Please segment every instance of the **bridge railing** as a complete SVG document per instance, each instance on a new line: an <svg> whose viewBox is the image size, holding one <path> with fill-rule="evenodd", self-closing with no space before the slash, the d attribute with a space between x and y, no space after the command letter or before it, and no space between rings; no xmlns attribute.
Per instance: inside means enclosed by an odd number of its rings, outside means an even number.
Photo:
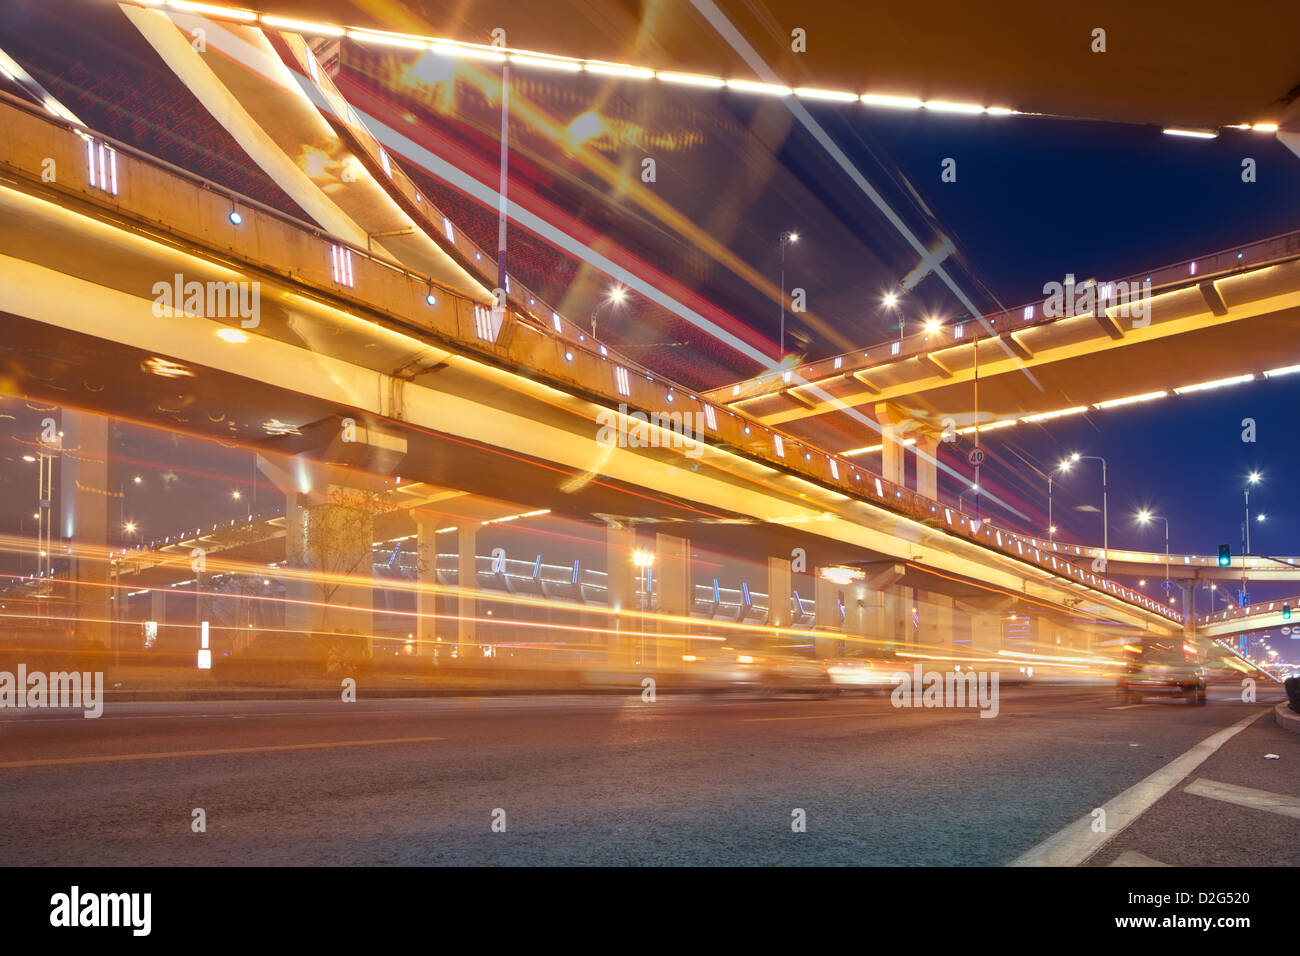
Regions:
<svg viewBox="0 0 1300 956"><path fill-rule="evenodd" d="M659 448L684 456L690 439L760 462L792 478L804 480L966 540L1040 570L1047 577L1061 578L1175 622L1182 619L1161 604L1064 559L1035 538L1005 531L867 472L842 455L832 454L708 400L623 360L598 343L571 340L558 330L541 327L530 317L511 312L510 334L501 335L502 315L394 262L81 127L47 115L12 97L0 97L0 168L24 180L32 193L58 196L71 205L178 244L200 246L223 264L277 277L311 297L360 315L382 318L392 327L507 369L523 370L605 406L658 419ZM62 171L52 182L41 178L48 158ZM779 489L795 498L798 486L790 484Z"/></svg>
<svg viewBox="0 0 1300 956"><path fill-rule="evenodd" d="M934 333L920 331L843 354L789 368L765 372L753 378L705 392L707 398L728 404L825 382L933 352L975 342L991 342L1012 332L1053 324L1063 318L1077 318L1080 314L1065 316L1044 316L1042 299L1013 308L993 312L982 317L992 331L986 331L979 317L965 316L944 328L951 333L947 341L937 341ZM1192 286L1277 263L1300 259L1300 230L1186 260L1134 276L1096 283L1098 299L1109 286L1105 299L1111 301L1120 282L1130 289L1149 282L1152 295ZM1082 280L1073 288L1082 289L1086 280Z"/></svg>

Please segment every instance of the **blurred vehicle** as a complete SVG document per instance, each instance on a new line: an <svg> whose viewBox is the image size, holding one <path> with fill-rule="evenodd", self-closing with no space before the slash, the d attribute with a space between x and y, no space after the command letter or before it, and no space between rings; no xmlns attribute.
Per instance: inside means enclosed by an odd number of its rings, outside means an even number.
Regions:
<svg viewBox="0 0 1300 956"><path fill-rule="evenodd" d="M1139 703L1145 696L1180 696L1194 706L1206 705L1206 672L1194 647L1177 640L1157 640L1125 645L1127 658L1124 673L1118 678L1118 696L1126 704Z"/></svg>
<svg viewBox="0 0 1300 956"><path fill-rule="evenodd" d="M864 658L842 658L825 662L829 679L836 693L855 691L869 692L874 691L890 692L895 685L892 676L902 668L898 661L880 660Z"/></svg>

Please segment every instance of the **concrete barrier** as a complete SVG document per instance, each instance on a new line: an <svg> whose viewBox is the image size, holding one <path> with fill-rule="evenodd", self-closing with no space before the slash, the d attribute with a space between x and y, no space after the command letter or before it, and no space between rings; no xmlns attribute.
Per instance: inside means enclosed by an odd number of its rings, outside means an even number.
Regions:
<svg viewBox="0 0 1300 956"><path fill-rule="evenodd" d="M1276 705L1274 712L1276 723L1283 728L1291 732L1300 734L1300 715L1291 710L1288 701L1283 701Z"/></svg>

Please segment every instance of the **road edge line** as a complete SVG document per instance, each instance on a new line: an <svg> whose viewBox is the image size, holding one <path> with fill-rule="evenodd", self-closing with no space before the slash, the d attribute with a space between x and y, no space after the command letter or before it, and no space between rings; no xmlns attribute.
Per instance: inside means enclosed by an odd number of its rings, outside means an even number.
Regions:
<svg viewBox="0 0 1300 956"><path fill-rule="evenodd" d="M1226 742L1271 710L1270 706L1211 735L1172 761L1102 805L1107 823L1106 831L1099 833L1092 831L1094 818L1091 812L1064 827L1008 863L1007 866L1077 866L1089 859L1188 776Z"/></svg>

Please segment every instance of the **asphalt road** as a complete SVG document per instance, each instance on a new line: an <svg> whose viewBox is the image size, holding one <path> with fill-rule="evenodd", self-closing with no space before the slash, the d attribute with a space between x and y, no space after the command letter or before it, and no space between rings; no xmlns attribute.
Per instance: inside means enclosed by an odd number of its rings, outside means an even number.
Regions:
<svg viewBox="0 0 1300 956"><path fill-rule="evenodd" d="M1083 688L1003 689L999 716L985 720L974 710L894 709L884 696L770 700L661 696L652 704L635 697L508 698L210 703L110 703L97 721L51 711L0 710L0 865L703 864L1002 865L1226 727L1266 708L1215 691L1207 708L1171 701L1119 708L1111 691ZM1104 864L1128 853L1164 863L1300 863L1296 818L1182 791L1196 777L1267 791L1297 793L1300 736L1286 733L1266 713L1108 845L1093 862ZM193 809L206 813L206 833L192 832ZM791 829L796 808L806 813L806 833ZM492 830L496 809L504 810L505 832Z"/></svg>

